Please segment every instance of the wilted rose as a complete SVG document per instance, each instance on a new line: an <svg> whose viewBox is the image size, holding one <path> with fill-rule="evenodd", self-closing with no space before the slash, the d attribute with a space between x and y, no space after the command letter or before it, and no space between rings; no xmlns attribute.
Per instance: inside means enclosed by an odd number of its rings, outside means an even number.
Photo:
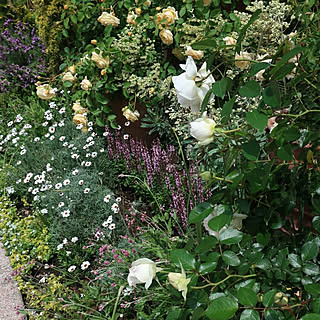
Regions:
<svg viewBox="0 0 320 320"><path fill-rule="evenodd" d="M127 106L122 109L123 115L126 119L132 122L137 121L140 115L140 113L136 109L133 113L132 109L131 111L128 106Z"/></svg>
<svg viewBox="0 0 320 320"><path fill-rule="evenodd" d="M69 71L65 73L62 79L63 82L68 81L69 81L73 83L78 79L74 76L73 75L73 74Z"/></svg>
<svg viewBox="0 0 320 320"><path fill-rule="evenodd" d="M163 43L167 45L171 45L173 42L173 35L171 31L167 29L163 29L159 34L160 37Z"/></svg>
<svg viewBox="0 0 320 320"><path fill-rule="evenodd" d="M102 54L101 50L99 54L95 53L97 52L92 52L91 59L93 61L96 63L97 67L101 69L109 67L110 61L109 57L104 58L102 55Z"/></svg>
<svg viewBox="0 0 320 320"><path fill-rule="evenodd" d="M225 41L225 42L227 46L235 46L237 42L235 39L229 36L226 37L222 39Z"/></svg>
<svg viewBox="0 0 320 320"><path fill-rule="evenodd" d="M101 15L97 20L100 23L105 26L110 25L115 26L115 27L119 25L120 24L120 20L118 18L111 14L106 12L103 12Z"/></svg>
<svg viewBox="0 0 320 320"><path fill-rule="evenodd" d="M82 80L81 84L80 84L82 89L87 91L90 90L90 89L92 86L91 82L87 79L87 76Z"/></svg>
<svg viewBox="0 0 320 320"><path fill-rule="evenodd" d="M187 49L185 53L187 56L191 56L193 59L198 60L202 59L204 55L204 52L200 50L196 50L192 49L191 45L186 47Z"/></svg>
<svg viewBox="0 0 320 320"><path fill-rule="evenodd" d="M38 97L44 100L48 100L52 99L55 95L55 91L51 86L47 84L42 84L44 85L39 85L37 88L36 95L37 93Z"/></svg>
<svg viewBox="0 0 320 320"><path fill-rule="evenodd" d="M250 66L251 62L245 60L252 60L252 55L246 52L240 52L240 56L238 53L236 53L235 58L235 64L238 68L242 69L246 69Z"/></svg>
<svg viewBox="0 0 320 320"><path fill-rule="evenodd" d="M191 278L187 279L184 271L182 267L182 273L171 273L171 271L168 275L168 278L171 285L176 289L181 292L184 299L186 302L186 296L188 288L187 287L189 283L191 280Z"/></svg>

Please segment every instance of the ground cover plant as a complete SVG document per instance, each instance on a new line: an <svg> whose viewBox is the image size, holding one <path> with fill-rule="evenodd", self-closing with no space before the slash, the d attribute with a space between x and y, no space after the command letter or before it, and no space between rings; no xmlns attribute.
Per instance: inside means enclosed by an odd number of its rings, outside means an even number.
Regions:
<svg viewBox="0 0 320 320"><path fill-rule="evenodd" d="M1 238L11 259L19 285L24 295L26 306L22 312L32 319L183 319L243 320L250 319L316 320L320 318L319 253L320 241L319 108L319 54L320 50L319 5L313 1L175 1L72 1L65 4L50 0L50 12L42 11L44 4L34 10L36 26L48 47L49 74L38 77L37 85L29 86L25 94L14 96L2 93L1 132ZM54 23L45 27L42 19L49 19ZM52 31L58 36L49 39Z"/></svg>

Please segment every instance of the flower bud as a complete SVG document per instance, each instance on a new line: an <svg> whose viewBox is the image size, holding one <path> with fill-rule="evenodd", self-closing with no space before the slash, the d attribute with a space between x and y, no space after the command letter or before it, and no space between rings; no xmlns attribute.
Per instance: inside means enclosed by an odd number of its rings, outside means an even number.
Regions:
<svg viewBox="0 0 320 320"><path fill-rule="evenodd" d="M130 110L128 106L127 106L122 109L123 115L126 119L132 122L137 121L140 115L140 114L137 109L136 111L135 109L135 111Z"/></svg>
<svg viewBox="0 0 320 320"><path fill-rule="evenodd" d="M135 12L137 15L141 15L142 11L140 7L136 8L135 7Z"/></svg>
<svg viewBox="0 0 320 320"><path fill-rule="evenodd" d="M206 171L201 173L200 172L200 176L203 180L207 181L210 181L212 177L212 176L210 171Z"/></svg>
<svg viewBox="0 0 320 320"><path fill-rule="evenodd" d="M275 294L274 299L275 303L280 306L284 306L288 304L288 298L283 292L279 292Z"/></svg>
<svg viewBox="0 0 320 320"><path fill-rule="evenodd" d="M97 43L97 40L93 39L92 41L91 39L91 44L94 45L98 44Z"/></svg>
<svg viewBox="0 0 320 320"><path fill-rule="evenodd" d="M198 140L200 145L206 145L212 142L214 138L214 131L216 124L214 120L207 117L206 111L205 113L203 113L202 117L195 120L190 123L190 132L191 136L192 136Z"/></svg>
<svg viewBox="0 0 320 320"><path fill-rule="evenodd" d="M74 75L76 73L76 69L74 65L73 65L67 68L69 69L66 69Z"/></svg>
<svg viewBox="0 0 320 320"><path fill-rule="evenodd" d="M87 78L87 76L82 80L81 84L80 84L82 89L87 91L91 89L92 85L91 83Z"/></svg>

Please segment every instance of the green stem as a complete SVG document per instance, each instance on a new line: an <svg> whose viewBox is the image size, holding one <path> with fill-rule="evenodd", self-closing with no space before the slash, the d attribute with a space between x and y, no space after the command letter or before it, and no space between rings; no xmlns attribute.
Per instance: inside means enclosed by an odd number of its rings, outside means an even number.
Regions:
<svg viewBox="0 0 320 320"><path fill-rule="evenodd" d="M196 287L197 286L192 286L191 289L202 289L211 286L217 286L223 283L229 279L232 278L240 278L244 279L257 276L255 275L257 274L253 274L249 275L228 275L227 277L220 281L216 283L213 283L211 282L205 285Z"/></svg>
<svg viewBox="0 0 320 320"><path fill-rule="evenodd" d="M274 116L278 116L291 117L297 118L296 119L305 115L306 114L313 112L320 112L320 110L307 110L305 111L300 114L278 114Z"/></svg>
<svg viewBox="0 0 320 320"><path fill-rule="evenodd" d="M120 286L120 288L119 288L117 297L114 307L111 320L116 320L116 312L119 301L121 294L121 293L124 288L124 286Z"/></svg>
<svg viewBox="0 0 320 320"><path fill-rule="evenodd" d="M217 129L215 130L224 134L227 134L239 131L243 128L241 127L239 128L230 130L226 130L226 131L219 129Z"/></svg>

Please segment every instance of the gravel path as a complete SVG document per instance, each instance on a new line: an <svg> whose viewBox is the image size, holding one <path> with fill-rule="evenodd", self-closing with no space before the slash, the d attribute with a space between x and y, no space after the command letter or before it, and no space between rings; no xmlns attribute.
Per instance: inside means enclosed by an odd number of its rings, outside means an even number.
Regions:
<svg viewBox="0 0 320 320"><path fill-rule="evenodd" d="M9 258L5 256L5 251L0 242L0 320L23 320L25 316L17 314L17 309L23 308L23 303L21 295L12 276L11 277L12 269L10 263Z"/></svg>

